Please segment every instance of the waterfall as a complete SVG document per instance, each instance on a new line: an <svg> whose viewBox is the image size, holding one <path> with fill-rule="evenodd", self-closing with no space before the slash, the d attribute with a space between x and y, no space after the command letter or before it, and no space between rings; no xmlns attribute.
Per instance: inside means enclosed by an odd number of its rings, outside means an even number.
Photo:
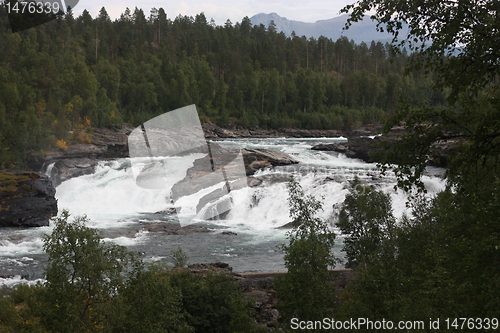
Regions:
<svg viewBox="0 0 500 333"><path fill-rule="evenodd" d="M93 174L70 179L58 185L56 196L60 209L68 209L72 215L87 215L90 221L89 226L99 229L106 241L112 241L140 254L144 260L169 262L170 251L180 246L187 252L193 262L227 261L237 271L264 271L283 267L283 255L276 247L285 241L286 230L276 228L290 222L286 181L292 176L298 181L307 195L312 195L323 203L323 209L318 215L327 221L338 234L333 225L340 206L349 190L349 182L356 177L391 195L395 217L411 213L406 206L407 196L401 191L394 191L396 180L393 174L382 175L375 165L348 158L341 154L309 150L314 145L321 142L346 141L342 138L332 139L282 139L226 139L217 143L227 148L265 148L283 150L301 163L293 166L260 170L253 177L259 180L260 185L231 191L231 197L225 201L230 205L230 212L222 219L203 220L206 207L197 212L198 201L207 193L223 187L224 182L182 198L172 203L170 190L175 183L186 176L186 172L201 155L197 154L171 158L162 164L166 177L163 189L147 189L137 186L134 176L138 174L142 164L141 160L119 159L112 161L100 161ZM52 226L27 230L5 229L0 235L0 273L29 276L33 280L43 276L43 267L46 261L42 248L42 235L50 233ZM161 223L173 218L159 212L177 209L177 217L181 222L208 227L214 232L180 236L144 231L143 223ZM430 197L444 188L443 169L431 168L423 180ZM334 250L337 256L342 257L340 241ZM44 173L50 176L55 166L52 162ZM231 231L231 237L221 231Z"/></svg>

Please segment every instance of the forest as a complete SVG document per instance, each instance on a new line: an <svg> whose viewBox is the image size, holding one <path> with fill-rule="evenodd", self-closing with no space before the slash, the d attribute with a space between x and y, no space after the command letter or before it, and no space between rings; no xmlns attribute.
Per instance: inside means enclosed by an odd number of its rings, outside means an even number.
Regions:
<svg viewBox="0 0 500 333"><path fill-rule="evenodd" d="M3 55L0 61L0 166L5 168L22 167L29 158L51 147L63 147L72 142L91 142L91 128L119 126L125 122L133 126L165 112L196 103L202 123L209 121L222 125L234 124L246 127L326 129L352 129L364 124L379 123L396 108L401 97L413 104L422 103L432 106L445 104L446 90L431 90L433 79L418 70L405 76L405 67L411 55L404 48L395 51L390 45L372 41L358 45L344 37L335 41L322 37L316 39L278 33L274 24L253 26L247 16L234 24L228 20L224 26L218 26L202 13L195 17L183 16L169 18L163 9L153 9L148 17L142 9L127 10L116 20L111 20L104 7L94 19L86 10L78 17L60 12L50 22L14 34L9 28L5 5L0 7L2 21L0 25L0 49Z"/></svg>

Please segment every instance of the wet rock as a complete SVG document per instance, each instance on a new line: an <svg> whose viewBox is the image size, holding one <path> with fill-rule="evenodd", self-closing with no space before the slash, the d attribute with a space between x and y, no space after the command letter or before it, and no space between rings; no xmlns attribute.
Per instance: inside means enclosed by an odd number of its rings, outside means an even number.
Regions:
<svg viewBox="0 0 500 333"><path fill-rule="evenodd" d="M229 231L224 231L220 234L225 235L237 235L237 233Z"/></svg>
<svg viewBox="0 0 500 333"><path fill-rule="evenodd" d="M243 188L250 182L253 186L258 186L263 181L253 179L249 181L246 179L246 175L250 175L259 169L265 167L295 164L299 163L287 154L277 150L263 149L252 149L232 150L223 148L215 142L210 142L209 145L211 154L199 159L195 160L193 166L188 170L184 179L174 184L171 190L171 197L174 201L184 196L190 195L212 186L218 184L222 181L227 181L224 187L213 191L207 194L200 199L197 205L197 213L205 208L205 215L204 219L224 219L229 212L231 205L230 199L226 200L219 200L231 191ZM242 165L233 162L238 158L240 151L243 156L244 170Z"/></svg>
<svg viewBox="0 0 500 333"><path fill-rule="evenodd" d="M24 171L12 171L0 170L0 227L31 227L48 226L50 218L57 215L58 211L57 204L55 197L55 190L51 182L47 176L32 172Z"/></svg>
<svg viewBox="0 0 500 333"><path fill-rule="evenodd" d="M266 149L242 149L243 158L245 165L246 175L252 175L258 170L266 167L275 166L285 166L299 163L296 160L287 154L278 150Z"/></svg>
<svg viewBox="0 0 500 333"><path fill-rule="evenodd" d="M229 266L229 264L220 262L216 262L214 263L209 263L193 264L188 266L188 268L191 272L192 273L196 274L200 274L204 276L209 272L215 273L218 274L222 273L224 274L228 274L232 273L232 267Z"/></svg>
<svg viewBox="0 0 500 333"><path fill-rule="evenodd" d="M177 209L172 207L170 208L168 208L168 209L156 212L154 214L162 215L166 215L168 216L177 214Z"/></svg>
<svg viewBox="0 0 500 333"><path fill-rule="evenodd" d="M360 159L368 163L387 162L397 164L401 161L396 157L391 157L387 155L388 148L398 141L405 132L404 128L398 127L393 129L386 135L374 135L370 128L352 131L346 135L348 138L348 142L335 143L329 144L318 144L311 148L312 150L329 151L341 153L350 158ZM452 149L456 146L456 142L448 141L450 142L438 143L431 148L431 152L427 162L430 165L442 167L446 167L447 161Z"/></svg>
<svg viewBox="0 0 500 333"><path fill-rule="evenodd" d="M183 227L179 224L169 223L161 223L155 222L153 223L143 223L143 228L141 229L151 232L160 232L164 233L168 235L186 235L194 233L208 233L213 231L205 227L193 225L188 225Z"/></svg>
<svg viewBox="0 0 500 333"><path fill-rule="evenodd" d="M51 171L49 176L51 180L53 185L56 187L65 181L72 178L94 173L96 167L98 163L96 160L92 160L87 158L71 158L67 159L63 159L56 161Z"/></svg>
<svg viewBox="0 0 500 333"><path fill-rule="evenodd" d="M247 185L250 187L255 187L260 186L263 182L263 180L259 178L256 178L252 176L248 176L247 179Z"/></svg>
<svg viewBox="0 0 500 333"><path fill-rule="evenodd" d="M287 223L279 227L274 228L276 229L292 229L294 226L293 220L292 222Z"/></svg>

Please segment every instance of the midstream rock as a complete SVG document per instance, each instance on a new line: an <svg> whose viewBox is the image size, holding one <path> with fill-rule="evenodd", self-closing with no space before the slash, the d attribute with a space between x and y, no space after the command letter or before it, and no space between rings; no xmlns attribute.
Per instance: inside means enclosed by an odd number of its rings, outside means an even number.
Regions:
<svg viewBox="0 0 500 333"><path fill-rule="evenodd" d="M258 170L266 167L277 166L285 166L299 163L297 161L287 154L278 150L268 149L241 149L245 165L246 175L252 175Z"/></svg>
<svg viewBox="0 0 500 333"><path fill-rule="evenodd" d="M235 164L230 164L239 154L240 150L229 150L221 147L216 143L210 141L211 153L211 157L208 155L200 159L195 160L194 165L188 170L185 178L172 187L172 199L176 200L181 197L195 193L202 189L215 185L221 181L221 175L223 173L230 185L231 189L237 189L247 184L241 183L233 183L237 179L247 182L243 177L254 174L259 168L294 164L299 163L287 154L277 150L263 149L241 149L245 169L243 170L241 165ZM207 195L213 199L219 194L211 193Z"/></svg>
<svg viewBox="0 0 500 333"><path fill-rule="evenodd" d="M0 227L31 227L48 226L50 218L56 215L58 211L57 204L55 197L55 190L51 182L47 176L32 172L26 171L11 171L1 170L0 173L1 180L0 185Z"/></svg>
<svg viewBox="0 0 500 333"><path fill-rule="evenodd" d="M175 223L161 222L162 223L154 222L149 223L143 223L143 230L150 232L160 232L164 233L168 235L186 235L194 233L208 233L213 231L205 227L193 225L189 225L182 227L179 223Z"/></svg>
<svg viewBox="0 0 500 333"><path fill-rule="evenodd" d="M380 136L382 135L367 137L369 136L357 136L349 137L347 142L327 144L319 144L311 148L312 150L331 151L343 154L350 158L360 159L368 163L372 163L385 162L397 164L400 162L400 158L387 156L388 147L392 146L396 141L400 140L400 135L404 132L400 129L396 129L388 135ZM449 154L455 143L453 142L441 143L433 145L427 164L434 166L446 167Z"/></svg>

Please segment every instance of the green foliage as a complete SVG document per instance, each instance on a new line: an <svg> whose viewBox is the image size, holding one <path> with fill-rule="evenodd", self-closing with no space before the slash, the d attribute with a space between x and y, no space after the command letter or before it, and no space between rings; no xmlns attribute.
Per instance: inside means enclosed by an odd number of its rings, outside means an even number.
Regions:
<svg viewBox="0 0 500 333"><path fill-rule="evenodd" d="M16 324L17 314L15 308L15 304L16 304L12 298L8 297L9 291L4 285L0 290L0 329L3 333L3 331L8 332L9 328L11 328Z"/></svg>
<svg viewBox="0 0 500 333"><path fill-rule="evenodd" d="M187 265L189 260L189 256L184 252L180 246L175 250L171 250L172 255L171 255L174 266L174 267L185 268Z"/></svg>
<svg viewBox="0 0 500 333"><path fill-rule="evenodd" d="M84 224L88 221L85 216L75 217L72 223L68 221L69 215L68 211L63 211L60 216L53 219L54 227L52 234L44 237L44 249L49 257L49 263L46 269L46 282L37 296L36 310L43 326L50 331L81 332L98 329L103 323L111 300L123 282L122 273L127 266L130 256L124 247L104 243L97 230L90 228Z"/></svg>
<svg viewBox="0 0 500 333"><path fill-rule="evenodd" d="M350 22L359 20L365 12L372 11L372 17L397 37L403 21L410 26L410 35L402 41L414 50L408 70L423 69L426 74L432 72L437 82L433 87L450 91L446 105L436 108L430 107L429 101L442 100L445 96L438 90L427 91L428 98L417 105L413 96L404 93L405 101L386 122L386 131L401 124L406 129L401 140L390 147L391 158L397 157L399 164L395 169L399 187L409 191L416 185L421 191L425 191L421 178L426 168L427 159L435 157L435 144L452 141L455 145L448 158L447 188L433 199L425 199L419 193L411 198L412 214L393 226L388 238L378 237L379 229L367 230L369 237L375 238L377 246L372 250L366 266L359 266L356 281L343 293L338 318L364 317L383 318L398 320L465 317L469 318L486 317L498 310L499 304L500 223L499 218L500 205L499 188L499 102L500 90L497 79L500 69L498 63L499 53L491 48L498 38L497 1L465 2L374 0L363 0L342 10L351 12ZM373 208L359 201L353 202L349 196L343 207L356 206L355 211L367 216ZM345 216L353 215L350 207Z"/></svg>
<svg viewBox="0 0 500 333"><path fill-rule="evenodd" d="M366 12L370 12L371 18L377 21L379 29L385 26L387 31L394 35L394 42L409 46L411 50L415 51L413 66L428 71L435 70L437 75L437 81L440 85L452 87L452 97L456 98L463 91L478 91L483 87L488 86L497 76L500 69L497 60L500 54L493 49L499 34L500 23L496 18L496 12L499 4L494 0L488 0L477 3L473 1L465 2L446 2L419 0L411 2L407 2L396 0L362 0L355 4L346 6L341 12L350 13L348 24L361 20ZM404 36L398 40L399 32L403 27L403 22L409 25L409 36Z"/></svg>
<svg viewBox="0 0 500 333"><path fill-rule="evenodd" d="M259 328L250 316L251 310L251 306L243 297L242 291L234 280L232 276L222 273L207 272L205 276L188 272L190 271L180 270L173 272L170 276L172 286L180 290L182 297L182 306L188 315L187 320L188 324L195 329L195 332L258 332Z"/></svg>
<svg viewBox="0 0 500 333"><path fill-rule="evenodd" d="M498 217L498 181L490 187L482 189L482 194L490 198L486 201L478 196L469 197L463 193L447 190L441 193L433 200L424 200L414 204L412 217L405 217L394 228L389 239L383 239L371 257L368 266L359 266L356 281L343 292L337 315L341 318L360 317L387 318L391 320L426 320L426 318L475 317L484 317L493 314L499 306L497 290L500 283L498 276L498 266L500 262L500 254L497 246L500 242L500 231Z"/></svg>
<svg viewBox="0 0 500 333"><path fill-rule="evenodd" d="M375 190L371 185L363 185L357 176L350 184L350 191L346 196L341 208L338 221L336 224L344 235L343 250L346 254L347 262L346 267L355 267L361 264L366 265L379 250L385 240L391 238L395 223L395 219L392 214L392 208L390 196L380 191Z"/></svg>
<svg viewBox="0 0 500 333"><path fill-rule="evenodd" d="M284 244L280 247L285 253L284 258L288 273L276 281L278 297L282 303L280 313L284 321L288 324L293 316L302 320L320 320L330 315L335 301L334 289L330 280L329 267L333 267L336 262L332 252L335 238L335 234L330 230L326 222L314 216L322 207L321 203L313 197L305 195L299 183L292 179L288 184L290 213L293 220L293 229L287 233L288 245Z"/></svg>
<svg viewBox="0 0 500 333"><path fill-rule="evenodd" d="M393 33L396 42L403 23L408 24L410 29L408 38L400 38L400 45L407 45L414 51L407 68L407 73L414 70L424 71L435 82L427 93L425 101L417 102L405 93L405 104L394 113L386 122L385 131L390 131L391 127L403 125L406 130L402 140L391 149L392 155L400 158L400 164L395 168L399 186L407 190L415 184L423 189L420 179L424 171L427 160L434 155L433 146L437 143L456 141L463 144L452 153L448 180L453 181L463 172L468 172L489 163L491 172L495 173L493 165L498 158L499 122L499 110L498 98L500 89L497 78L500 72L498 61L500 54L492 48L498 37L499 25L494 8L498 8L498 2L491 0L483 1L479 6L472 2L431 2L420 0L409 3L395 0L364 0L352 5L346 6L342 11L350 13L349 23L360 20L366 12L373 10L371 17L378 21L379 27L386 25L389 32ZM436 108L430 107L427 101L440 100L446 97L448 103ZM450 91L447 97L441 94L443 89ZM419 10L423 6L427 9L424 11Z"/></svg>
<svg viewBox="0 0 500 333"><path fill-rule="evenodd" d="M224 273L207 273L203 275L184 270L154 265L146 267L143 262L135 260L123 247L104 243L98 232L86 226L87 217L76 217L69 223L69 212L64 212L54 220L53 234L44 238L44 250L49 254L49 262L46 271L46 281L35 286L19 285L12 290L0 289L0 330L8 332L124 332L262 332L266 330L255 324L251 305L232 276ZM130 262L134 265L128 273L125 272Z"/></svg>
<svg viewBox="0 0 500 333"><path fill-rule="evenodd" d="M120 309L121 317L115 318L114 331L119 332L192 332L195 330L187 324L187 316L184 312L182 305L182 297L181 290L172 285L170 275L167 273L168 267L152 266L145 270L142 264L138 264L133 271L129 280L120 293L120 297L115 300L116 304Z"/></svg>
<svg viewBox="0 0 500 333"><path fill-rule="evenodd" d="M124 123L135 125L165 112L194 103L199 107L201 118L223 125L235 123L250 127L258 126L267 128L296 127L319 129L349 129L365 124L379 122L395 108L399 89L411 98L412 103L425 100L428 106L442 105L445 95L427 98L432 82L419 75L403 78L403 69L409 58L406 52L390 54L387 45L377 43L356 45L344 38L334 41L325 37L306 39L277 33L262 26L251 27L248 18L240 24L218 27L204 19L185 17L168 19L161 7L146 21L143 10L127 11L117 20L112 22L103 7L95 19L86 11L76 18L69 14L56 20L20 33L12 33L0 27L0 49L6 50L0 60L0 163L5 167L24 167L34 154L51 147L59 140L68 142L68 133L77 126L79 118L88 118L93 126L102 127L119 126Z"/></svg>

